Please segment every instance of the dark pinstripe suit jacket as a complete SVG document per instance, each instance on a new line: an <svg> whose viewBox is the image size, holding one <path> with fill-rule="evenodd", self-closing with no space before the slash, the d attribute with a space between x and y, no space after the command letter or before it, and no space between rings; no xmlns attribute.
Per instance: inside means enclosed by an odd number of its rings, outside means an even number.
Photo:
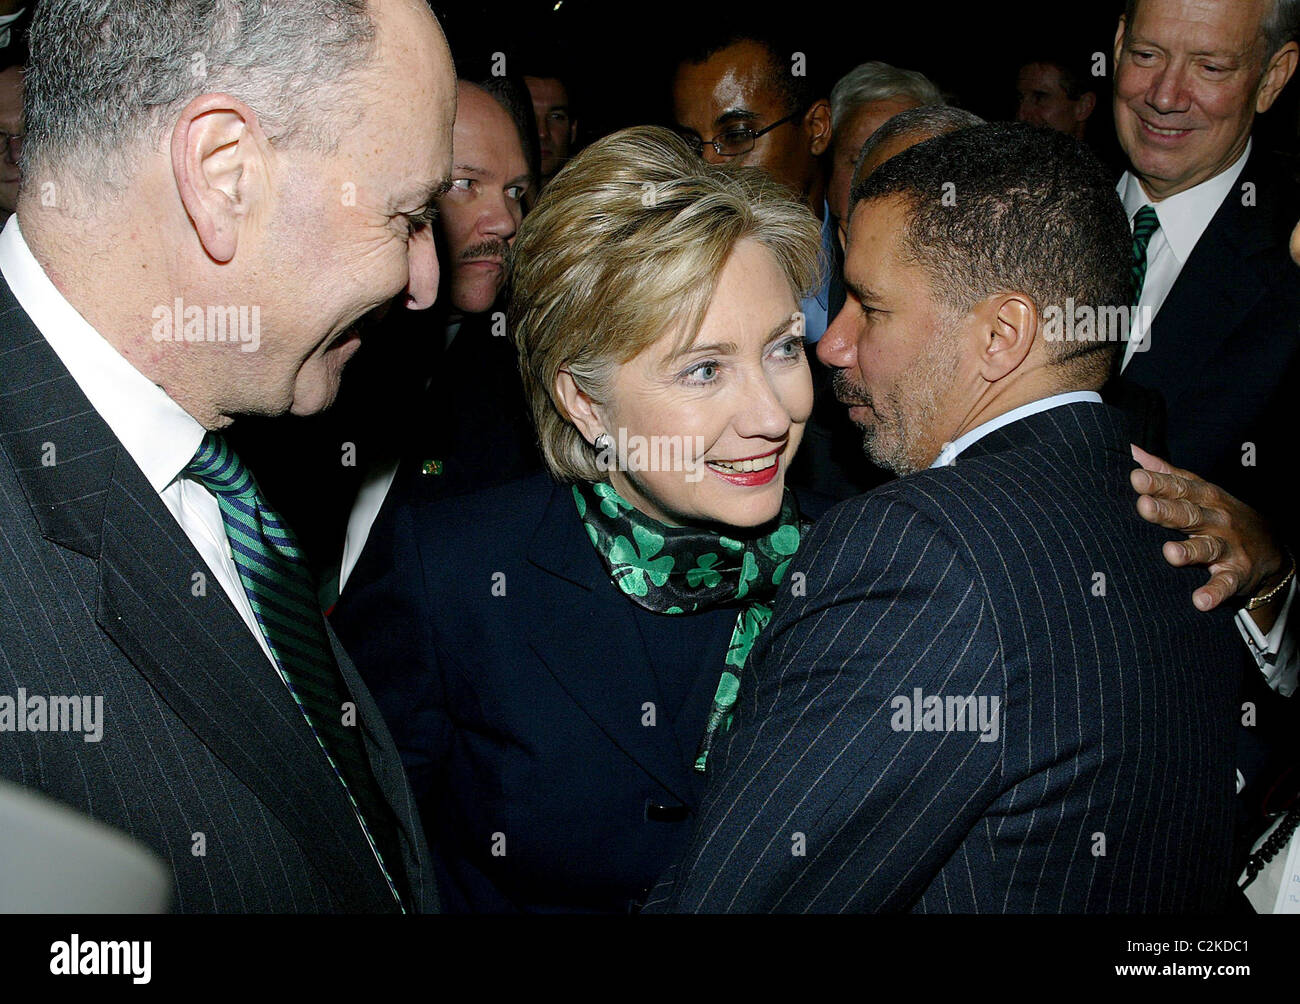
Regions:
<svg viewBox="0 0 1300 1004"><path fill-rule="evenodd" d="M38 790L138 838L169 862L175 874L175 910L185 912L360 912L393 910L395 905L347 799L285 687L191 542L0 279L0 695L103 696L103 737L97 743L69 733L0 731L0 776ZM425 843L396 750L373 700L330 633L339 665L356 707L374 772L399 821L409 899L426 911L438 906ZM207 595L193 596L191 577L197 570L207 573ZM55 465L43 466L47 442L55 447Z"/></svg>
<svg viewBox="0 0 1300 1004"><path fill-rule="evenodd" d="M1158 912L1219 910L1229 891L1237 685L1235 635L1226 615L1198 614L1189 599L1203 574L1166 567L1159 550L1167 534L1137 517L1128 480L1131 463L1121 414L1103 405L1073 403L1014 422L976 442L949 468L920 472L834 508L818 522L795 564L806 577L806 594L781 603L742 680L737 715L706 793L696 837L674 883L663 881L646 908L689 911ZM998 699L997 738L956 713L948 717L947 698ZM943 722L923 718L930 696L945 700Z"/></svg>

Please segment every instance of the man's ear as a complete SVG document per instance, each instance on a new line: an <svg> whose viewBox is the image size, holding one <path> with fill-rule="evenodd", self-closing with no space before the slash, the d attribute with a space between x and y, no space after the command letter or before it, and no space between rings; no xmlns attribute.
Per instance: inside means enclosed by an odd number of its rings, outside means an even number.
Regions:
<svg viewBox="0 0 1300 1004"><path fill-rule="evenodd" d="M1300 48L1294 40L1282 47L1273 57L1263 75L1257 94L1255 110L1258 115L1266 112L1272 105L1294 73L1300 56Z"/></svg>
<svg viewBox="0 0 1300 1004"><path fill-rule="evenodd" d="M1113 55L1112 80L1117 75L1127 27L1125 18L1122 14L1119 19L1116 33L1114 41Z"/></svg>
<svg viewBox="0 0 1300 1004"><path fill-rule="evenodd" d="M1022 293L1013 292L997 294L982 301L973 310L977 324L974 335L977 339L977 369L984 379L992 383L1004 378L1021 367L1035 342L1039 320L1039 311L1032 299Z"/></svg>
<svg viewBox="0 0 1300 1004"><path fill-rule="evenodd" d="M1093 92L1089 91L1082 95L1076 105L1075 114L1076 121L1082 122L1087 120L1095 109L1097 101L1097 95Z"/></svg>
<svg viewBox="0 0 1300 1004"><path fill-rule="evenodd" d="M832 137L831 114L829 102L825 99L818 99L806 112L803 121L803 126L809 138L809 148L813 156L819 156L825 152L830 145Z"/></svg>
<svg viewBox="0 0 1300 1004"><path fill-rule="evenodd" d="M578 120L572 118L569 131L569 142L571 145L575 143L578 131Z"/></svg>
<svg viewBox="0 0 1300 1004"><path fill-rule="evenodd" d="M556 378L555 389L556 397L563 413L577 428L589 444L593 443L600 434L609 432L596 404L587 392L581 389L569 371L561 369Z"/></svg>
<svg viewBox="0 0 1300 1004"><path fill-rule="evenodd" d="M266 159L268 145L254 112L239 99L220 93L208 93L196 98L185 107L173 128L171 139L171 162L178 193L205 251L215 262L230 262L236 253L241 226L264 191L268 175Z"/></svg>

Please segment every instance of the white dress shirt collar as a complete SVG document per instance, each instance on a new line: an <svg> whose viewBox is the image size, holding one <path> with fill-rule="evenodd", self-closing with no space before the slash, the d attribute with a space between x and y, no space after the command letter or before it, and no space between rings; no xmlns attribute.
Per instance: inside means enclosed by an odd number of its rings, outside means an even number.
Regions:
<svg viewBox="0 0 1300 1004"><path fill-rule="evenodd" d="M996 417L970 430L954 441L945 444L936 460L931 464L931 468L950 466L956 461L958 455L975 442L1000 428L1019 420L1050 409L1078 402L1103 403L1101 395L1094 391L1076 391L1058 394L1023 405Z"/></svg>
<svg viewBox="0 0 1300 1004"><path fill-rule="evenodd" d="M16 213L0 233L0 271L20 304L95 408L158 493L183 471L201 444L205 429L159 387L142 374L106 341L59 292L32 254L23 238Z"/></svg>
<svg viewBox="0 0 1300 1004"><path fill-rule="evenodd" d="M1131 225L1135 215L1144 205L1151 205L1155 210L1165 237L1180 263L1185 264L1206 229L1241 175L1251 152L1253 140L1248 140L1245 150L1228 169L1198 185L1156 202L1150 199L1137 178L1127 170L1116 186Z"/></svg>

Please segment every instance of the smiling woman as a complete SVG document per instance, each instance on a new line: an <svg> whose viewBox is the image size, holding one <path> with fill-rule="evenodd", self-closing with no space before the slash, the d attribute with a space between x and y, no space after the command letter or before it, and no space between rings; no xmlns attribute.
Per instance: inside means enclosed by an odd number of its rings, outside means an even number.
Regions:
<svg viewBox="0 0 1300 1004"><path fill-rule="evenodd" d="M669 130L638 126L607 137L578 154L550 183L515 238L510 323L549 474L483 493L397 512L384 539L372 539L335 612L335 626L384 708L413 781L443 880L444 907L462 911L621 912L636 908L685 846L714 740L727 730L738 682L807 526L784 479L813 403L798 300L816 281L820 229L810 212L760 173L711 167Z"/></svg>

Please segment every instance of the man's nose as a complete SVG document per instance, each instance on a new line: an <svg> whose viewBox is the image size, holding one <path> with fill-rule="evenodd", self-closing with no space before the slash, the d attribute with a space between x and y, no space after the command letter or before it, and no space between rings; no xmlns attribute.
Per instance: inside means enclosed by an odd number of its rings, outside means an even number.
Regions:
<svg viewBox="0 0 1300 1004"><path fill-rule="evenodd" d="M435 302L438 286L439 270L432 229L426 226L422 228L411 237L408 249L408 281L406 307L415 310L426 309Z"/></svg>
<svg viewBox="0 0 1300 1004"><path fill-rule="evenodd" d="M485 206L478 222L478 229L484 235L497 237L507 241L512 240L521 220L521 212L517 203L509 199L503 192L491 197L491 201Z"/></svg>
<svg viewBox="0 0 1300 1004"><path fill-rule="evenodd" d="M1185 72L1183 68L1167 63L1156 75L1152 81L1146 96L1147 103L1162 114L1166 114L1184 111L1189 107L1185 97Z"/></svg>
<svg viewBox="0 0 1300 1004"><path fill-rule="evenodd" d="M848 313L851 308L851 302L846 302L845 306L838 313L816 345L816 355L821 362L828 366L838 368L850 368L856 360L856 340L848 319Z"/></svg>

